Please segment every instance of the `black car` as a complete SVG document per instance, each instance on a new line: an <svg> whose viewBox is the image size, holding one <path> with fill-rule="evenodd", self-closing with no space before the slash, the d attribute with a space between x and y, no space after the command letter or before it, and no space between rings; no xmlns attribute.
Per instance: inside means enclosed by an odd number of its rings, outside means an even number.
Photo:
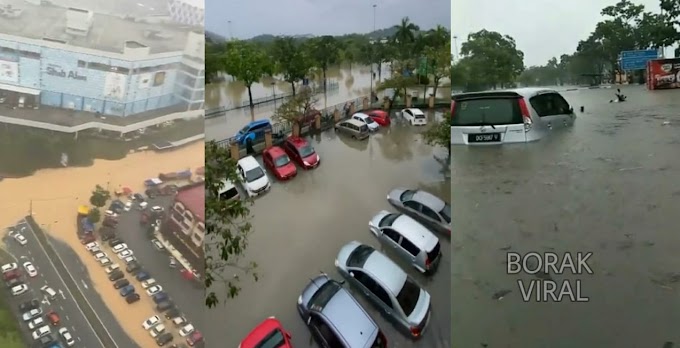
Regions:
<svg viewBox="0 0 680 348"><path fill-rule="evenodd" d="M141 271L141 266L138 262L134 261L133 261L129 263L128 264L126 267L126 271L131 274L136 274L140 269Z"/></svg>
<svg viewBox="0 0 680 348"><path fill-rule="evenodd" d="M117 281L123 278L124 278L124 274L121 270L117 269L113 271L108 275L108 279L111 281Z"/></svg>
<svg viewBox="0 0 680 348"><path fill-rule="evenodd" d="M179 309L175 307L176 308L172 308L165 313L165 318L169 320L171 320L175 318L183 316L182 315L182 314L179 310Z"/></svg>
<svg viewBox="0 0 680 348"><path fill-rule="evenodd" d="M156 309L160 312L164 312L173 308L175 308L175 306L173 302L169 300L166 300L168 301L161 302L157 304Z"/></svg>
<svg viewBox="0 0 680 348"><path fill-rule="evenodd" d="M132 195L132 199L137 202L144 202L145 200L144 196L138 193L136 193Z"/></svg>
<svg viewBox="0 0 680 348"><path fill-rule="evenodd" d="M156 338L156 342L158 345L159 346L163 346L169 343L173 340L173 336L171 333L167 332L160 335Z"/></svg>
<svg viewBox="0 0 680 348"><path fill-rule="evenodd" d="M126 279L120 279L115 282L113 286L114 286L115 289L120 289L124 287L129 285L130 284L128 280Z"/></svg>
<svg viewBox="0 0 680 348"><path fill-rule="evenodd" d="M161 195L161 193L160 189L154 188L150 188L145 191L145 194L151 199Z"/></svg>
<svg viewBox="0 0 680 348"><path fill-rule="evenodd" d="M124 242L120 239L116 238L108 241L109 247L112 247L119 244L121 244Z"/></svg>
<svg viewBox="0 0 680 348"><path fill-rule="evenodd" d="M33 300L26 301L20 304L18 308L21 313L24 313L29 311L40 307L40 301L37 299L31 299Z"/></svg>
<svg viewBox="0 0 680 348"><path fill-rule="evenodd" d="M17 278L13 279L12 279L7 282L6 283L7 287L10 288L23 284L24 284L24 282Z"/></svg>
<svg viewBox="0 0 680 348"><path fill-rule="evenodd" d="M151 278L151 275L146 271L142 269L140 269L136 275L136 279L139 281L143 281L147 280Z"/></svg>
<svg viewBox="0 0 680 348"><path fill-rule="evenodd" d="M129 304L131 304L140 300L140 295L137 293L132 293L125 297L126 302Z"/></svg>

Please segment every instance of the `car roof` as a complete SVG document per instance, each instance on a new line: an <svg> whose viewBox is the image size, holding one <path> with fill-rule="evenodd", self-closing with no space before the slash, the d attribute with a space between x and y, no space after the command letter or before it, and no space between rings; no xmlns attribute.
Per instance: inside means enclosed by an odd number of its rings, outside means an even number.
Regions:
<svg viewBox="0 0 680 348"><path fill-rule="evenodd" d="M392 227L396 230L403 236L420 248L427 251L434 247L438 241L438 238L424 226L409 216L402 214L393 222Z"/></svg>
<svg viewBox="0 0 680 348"><path fill-rule="evenodd" d="M268 153L274 158L276 158L285 154L285 151L281 148L277 146L273 146L269 148L264 151Z"/></svg>
<svg viewBox="0 0 680 348"><path fill-rule="evenodd" d="M290 136L292 137L287 138L286 141L289 142L297 148L301 147L310 143L304 138L300 137L294 137Z"/></svg>
<svg viewBox="0 0 680 348"><path fill-rule="evenodd" d="M407 275L399 266L386 256L380 252L376 250L369 256L363 266L363 269L372 275L377 280L385 286L390 292L396 296L403 286L406 280Z"/></svg>
<svg viewBox="0 0 680 348"><path fill-rule="evenodd" d="M410 110L412 113L417 114L423 114L425 113L421 110L417 108L407 108L404 110Z"/></svg>
<svg viewBox="0 0 680 348"><path fill-rule="evenodd" d="M364 124L357 120L353 119L349 119L344 121L343 122L343 123L347 123L352 124L358 127L360 127L364 125Z"/></svg>
<svg viewBox="0 0 680 348"><path fill-rule="evenodd" d="M445 202L438 197L433 195L425 191L419 190L413 195L412 200L413 200L423 204L433 209L437 212L439 212L445 207Z"/></svg>
<svg viewBox="0 0 680 348"><path fill-rule="evenodd" d="M260 166L256 159L252 156L246 156L238 161L238 164L246 171L256 168Z"/></svg>
<svg viewBox="0 0 680 348"><path fill-rule="evenodd" d="M372 319L356 301L345 288L341 288L328 302L321 312L331 323L351 347L363 347L367 346L367 341L371 339L377 328L376 324Z"/></svg>
<svg viewBox="0 0 680 348"><path fill-rule="evenodd" d="M365 119L366 118L370 117L369 116L368 114L360 112L358 112L352 115L353 116L358 116Z"/></svg>
<svg viewBox="0 0 680 348"><path fill-rule="evenodd" d="M258 125L269 124L270 122L270 120L268 119L262 119L258 120L252 121L248 123L248 126L254 126Z"/></svg>
<svg viewBox="0 0 680 348"><path fill-rule="evenodd" d="M547 88L533 87L524 87L522 88L517 88L498 90L494 90L475 92L462 93L452 96L452 100L457 100L472 99L478 97L491 97L495 95L508 97L515 96L520 96L528 98L541 94L550 93L558 93L556 90Z"/></svg>
<svg viewBox="0 0 680 348"><path fill-rule="evenodd" d="M242 345L247 346L254 345L258 343L269 334L276 329L282 330L281 323L275 318L271 317L266 319L254 328L242 341Z"/></svg>

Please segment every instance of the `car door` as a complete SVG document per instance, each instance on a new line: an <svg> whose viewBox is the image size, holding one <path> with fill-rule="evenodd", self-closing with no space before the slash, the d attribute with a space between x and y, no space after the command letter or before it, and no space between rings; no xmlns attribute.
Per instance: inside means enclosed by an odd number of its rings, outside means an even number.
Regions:
<svg viewBox="0 0 680 348"><path fill-rule="evenodd" d="M370 276L361 270L352 270L353 276L357 282L361 284L364 294L388 317L392 316L393 305L391 299L385 289Z"/></svg>
<svg viewBox="0 0 680 348"><path fill-rule="evenodd" d="M538 115L541 123L538 126L546 130L558 130L566 127L573 123L573 111L561 95L555 92L547 91L529 98L529 102Z"/></svg>
<svg viewBox="0 0 680 348"><path fill-rule="evenodd" d="M399 246L399 242L401 238L400 234L394 230L390 228L382 228L381 231L381 238L385 243L394 248L398 248Z"/></svg>
<svg viewBox="0 0 680 348"><path fill-rule="evenodd" d="M409 259L413 264L416 264L417 259L417 255L420 253L420 249L408 239L403 237L401 237L399 242L399 246L403 253L405 257Z"/></svg>
<svg viewBox="0 0 680 348"><path fill-rule="evenodd" d="M336 336L335 332L331 329L329 325L315 314L313 312L310 317L310 329L315 337L319 345L324 348L329 348L344 347L344 345L340 339Z"/></svg>
<svg viewBox="0 0 680 348"><path fill-rule="evenodd" d="M427 224L432 228L437 228L442 222L442 220L438 213L437 213L433 210L427 206L421 204L420 207L420 215Z"/></svg>

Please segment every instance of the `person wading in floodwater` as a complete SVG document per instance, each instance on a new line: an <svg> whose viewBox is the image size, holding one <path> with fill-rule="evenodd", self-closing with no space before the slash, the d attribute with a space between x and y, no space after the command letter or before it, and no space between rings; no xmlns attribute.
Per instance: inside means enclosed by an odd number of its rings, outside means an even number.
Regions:
<svg viewBox="0 0 680 348"><path fill-rule="evenodd" d="M617 99L609 101L611 102L615 102L614 101L618 102L622 102L626 101L627 97L624 95L622 93L620 89L617 89L616 95L615 93Z"/></svg>

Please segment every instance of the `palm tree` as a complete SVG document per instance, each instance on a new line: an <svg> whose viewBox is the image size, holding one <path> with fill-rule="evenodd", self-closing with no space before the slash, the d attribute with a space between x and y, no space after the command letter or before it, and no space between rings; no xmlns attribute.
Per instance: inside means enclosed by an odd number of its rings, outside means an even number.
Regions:
<svg viewBox="0 0 680 348"><path fill-rule="evenodd" d="M406 57L410 56L409 48L411 44L415 41L416 34L420 29L418 26L411 22L408 17L404 17L401 21L400 25L397 26L397 30L394 35L393 38L396 43L400 49L399 54Z"/></svg>
<svg viewBox="0 0 680 348"><path fill-rule="evenodd" d="M443 46L450 42L451 36L449 31L444 27L438 24L436 27L428 31L426 35L427 40L429 45L434 46L435 48Z"/></svg>

